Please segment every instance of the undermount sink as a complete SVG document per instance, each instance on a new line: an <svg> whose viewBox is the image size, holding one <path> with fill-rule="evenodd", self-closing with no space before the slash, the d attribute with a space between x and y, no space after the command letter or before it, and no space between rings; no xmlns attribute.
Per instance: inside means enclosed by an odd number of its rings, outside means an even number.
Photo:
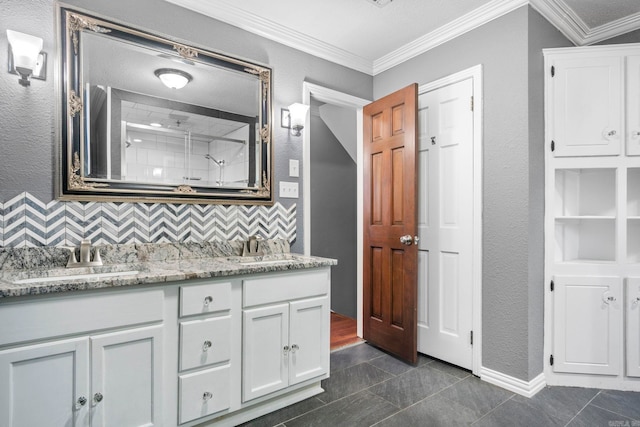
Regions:
<svg viewBox="0 0 640 427"><path fill-rule="evenodd" d="M254 260L240 261L241 266L242 265L263 265L280 264L284 264L289 263L293 260L289 259L280 259L278 260Z"/></svg>
<svg viewBox="0 0 640 427"><path fill-rule="evenodd" d="M136 275L140 272L137 270L130 270L126 271L104 272L96 272L61 275L53 275L41 277L32 277L13 281L13 283L18 284L38 283L70 280L87 279L100 279L131 275Z"/></svg>

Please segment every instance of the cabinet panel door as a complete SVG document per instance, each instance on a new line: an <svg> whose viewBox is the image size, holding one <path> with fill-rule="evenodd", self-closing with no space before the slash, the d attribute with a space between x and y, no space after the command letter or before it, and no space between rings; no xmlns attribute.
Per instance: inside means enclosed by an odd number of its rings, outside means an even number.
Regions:
<svg viewBox="0 0 640 427"><path fill-rule="evenodd" d="M640 155L640 55L627 57L627 88L626 92L627 98L627 155Z"/></svg>
<svg viewBox="0 0 640 427"><path fill-rule="evenodd" d="M621 279L616 277L579 277L558 276L554 278L555 288L553 295L553 307L554 323L553 340L554 372L564 372L610 375L619 375L621 371L622 350L623 306Z"/></svg>
<svg viewBox="0 0 640 427"><path fill-rule="evenodd" d="M628 278L626 292L627 299L626 330L626 375L632 377L640 377L640 278Z"/></svg>
<svg viewBox="0 0 640 427"><path fill-rule="evenodd" d="M291 351L289 355L289 384L292 385L327 373L329 365L329 308L328 297L322 297L292 302L290 304L290 343Z"/></svg>
<svg viewBox="0 0 640 427"><path fill-rule="evenodd" d="M617 155L621 153L621 141L624 135L623 119L622 115L624 98L622 89L623 81L622 57L575 57L573 58L559 58L554 61L555 76L550 79L552 86L552 95L551 106L552 110L551 137L555 144L555 156Z"/></svg>
<svg viewBox="0 0 640 427"><path fill-rule="evenodd" d="M289 304L285 303L261 308L243 310L243 379L242 398L244 402L284 388L288 386L288 364Z"/></svg>
<svg viewBox="0 0 640 427"><path fill-rule="evenodd" d="M88 402L83 405L76 403L82 397L89 398L88 349L88 340L84 338L16 348L0 352L0 425L9 427L32 426L47 427L88 425L89 406Z"/></svg>
<svg viewBox="0 0 640 427"><path fill-rule="evenodd" d="M91 350L92 354L91 375L92 394L90 402L93 406L92 427L111 426L162 426L161 412L162 401L162 325L153 326L95 336L91 338Z"/></svg>

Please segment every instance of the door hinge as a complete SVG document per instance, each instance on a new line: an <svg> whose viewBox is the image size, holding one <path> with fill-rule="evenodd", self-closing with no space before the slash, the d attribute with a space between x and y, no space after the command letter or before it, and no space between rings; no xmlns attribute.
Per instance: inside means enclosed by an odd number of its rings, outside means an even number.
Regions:
<svg viewBox="0 0 640 427"><path fill-rule="evenodd" d="M473 345L473 331L474 330L470 331L470 344Z"/></svg>
<svg viewBox="0 0 640 427"><path fill-rule="evenodd" d="M555 142L553 139L551 142L551 151L554 152L555 148Z"/></svg>
<svg viewBox="0 0 640 427"><path fill-rule="evenodd" d="M471 96L470 108L472 112L473 110L474 112L474 96Z"/></svg>
<svg viewBox="0 0 640 427"><path fill-rule="evenodd" d="M555 66L551 66L551 76L554 77L555 75Z"/></svg>
<svg viewBox="0 0 640 427"><path fill-rule="evenodd" d="M551 292L553 292L555 287L554 282L552 279L550 283L550 288Z"/></svg>
<svg viewBox="0 0 640 427"><path fill-rule="evenodd" d="M550 357L549 362L552 367L554 364L554 359L553 355L550 355Z"/></svg>

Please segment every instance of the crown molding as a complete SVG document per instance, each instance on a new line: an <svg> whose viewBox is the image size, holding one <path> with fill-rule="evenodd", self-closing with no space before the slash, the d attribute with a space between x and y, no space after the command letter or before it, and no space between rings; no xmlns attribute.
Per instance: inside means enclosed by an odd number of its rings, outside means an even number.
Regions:
<svg viewBox="0 0 640 427"><path fill-rule="evenodd" d="M529 0L532 7L536 10L561 32L572 42L578 46L582 46L594 44L626 33L632 31L640 29L640 13L628 16L594 28L590 28L584 22L573 10L569 8L560 0Z"/></svg>
<svg viewBox="0 0 640 427"><path fill-rule="evenodd" d="M528 4L528 0L494 0L425 35L374 61L373 68L374 75L378 74L440 45L504 15L518 8Z"/></svg>
<svg viewBox="0 0 640 427"><path fill-rule="evenodd" d="M232 4L222 1L215 2L215 8L211 2L204 2L200 0L166 0L166 1L216 19L255 34L312 55L367 74L372 75L372 65L371 61L287 27L256 15L247 12Z"/></svg>
<svg viewBox="0 0 640 427"><path fill-rule="evenodd" d="M309 54L370 75L376 75L468 32L525 5L530 5L576 45L580 46L593 44L640 28L640 13L591 29L569 8L560 0L494 0L439 28L373 61L367 59L254 14L249 13L226 1L217 1L214 8L211 3L198 0L165 0L176 5L213 18L274 41Z"/></svg>

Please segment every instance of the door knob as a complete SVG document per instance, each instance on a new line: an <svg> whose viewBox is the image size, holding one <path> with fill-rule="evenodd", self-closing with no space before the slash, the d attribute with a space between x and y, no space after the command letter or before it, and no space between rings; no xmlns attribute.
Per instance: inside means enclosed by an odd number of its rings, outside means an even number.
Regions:
<svg viewBox="0 0 640 427"><path fill-rule="evenodd" d="M405 245L409 246L412 245L413 241L413 237L410 235L405 235L400 237L400 242Z"/></svg>

